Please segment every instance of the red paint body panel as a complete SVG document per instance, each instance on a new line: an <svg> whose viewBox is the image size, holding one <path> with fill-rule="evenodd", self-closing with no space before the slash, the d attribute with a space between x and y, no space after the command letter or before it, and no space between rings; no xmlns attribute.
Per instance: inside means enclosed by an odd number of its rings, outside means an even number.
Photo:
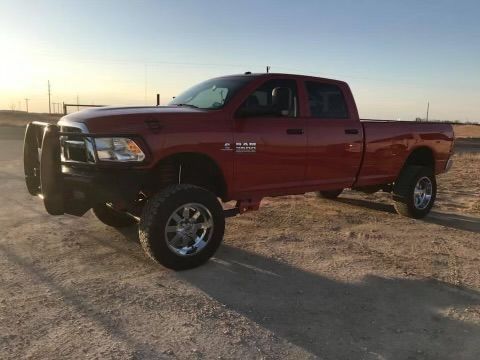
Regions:
<svg viewBox="0 0 480 360"><path fill-rule="evenodd" d="M234 152L234 188L236 192L266 192L280 188L293 188L303 186L305 181L306 139L306 134L294 135L287 135L287 129L294 128L305 128L305 118L283 118L279 117L263 118L239 118L235 123L235 131L234 135L235 143L256 143L256 152Z"/></svg>
<svg viewBox="0 0 480 360"><path fill-rule="evenodd" d="M223 174L227 188L226 200L260 199L265 196L296 194L316 190L325 190L350 187L388 184L395 180L409 155L417 147L428 147L434 154L437 175L443 171L453 148L453 129L449 124L360 120L351 91L345 82L304 76L277 74L250 75L251 81L242 89L220 110L202 110L185 107L142 107L98 108L86 110L66 116L69 121L84 123L90 133L103 134L134 134L142 137L149 153L149 162L140 166L147 169L154 168L159 161L173 154L192 152L206 155L216 162ZM240 118L235 116L236 110L257 87L270 79L293 79L297 81L299 100L299 116L295 118L276 117ZM348 119L316 119L310 116L304 82L307 80L333 84L340 86L348 106ZM256 152L235 152L235 142L256 143ZM304 134L288 135L286 129L303 129ZM148 120L157 122L159 129L154 132L147 124ZM358 134L347 134L345 130L357 130ZM231 150L226 149L226 143L230 144Z"/></svg>
<svg viewBox="0 0 480 360"><path fill-rule="evenodd" d="M442 173L451 154L453 139L453 131L451 125L438 123L420 123L404 121L362 121L365 135L365 149L364 160L355 186L366 186L393 182L397 177L407 158L416 148L427 147L432 150L436 164L435 170L437 174Z"/></svg>

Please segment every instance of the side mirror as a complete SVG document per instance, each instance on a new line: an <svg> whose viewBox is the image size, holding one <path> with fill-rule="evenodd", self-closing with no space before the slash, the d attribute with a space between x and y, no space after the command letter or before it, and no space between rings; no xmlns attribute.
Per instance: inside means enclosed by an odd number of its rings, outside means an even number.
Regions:
<svg viewBox="0 0 480 360"><path fill-rule="evenodd" d="M277 87L272 90L272 102L273 106L277 113L283 116L287 116L289 113L292 106L292 92L290 88L284 87Z"/></svg>

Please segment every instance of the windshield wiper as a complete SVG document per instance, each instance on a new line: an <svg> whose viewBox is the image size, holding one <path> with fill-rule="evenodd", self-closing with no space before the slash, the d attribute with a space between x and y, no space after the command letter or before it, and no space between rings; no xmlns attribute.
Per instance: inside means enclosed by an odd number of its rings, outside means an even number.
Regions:
<svg viewBox="0 0 480 360"><path fill-rule="evenodd" d="M180 107L184 106L193 108L197 108L197 109L200 107L190 104L185 103L181 103L179 104L175 104L176 106L180 106Z"/></svg>

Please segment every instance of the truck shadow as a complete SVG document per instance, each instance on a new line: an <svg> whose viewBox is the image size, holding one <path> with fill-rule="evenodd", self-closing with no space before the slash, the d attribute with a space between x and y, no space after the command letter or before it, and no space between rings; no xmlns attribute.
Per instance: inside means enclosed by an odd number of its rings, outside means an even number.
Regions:
<svg viewBox="0 0 480 360"><path fill-rule="evenodd" d="M459 321L446 313L463 314L473 304L480 304L480 293L469 290L461 290L439 282L388 278L369 276L358 283L345 283L307 272L259 255L224 245L210 262L197 269L181 272L177 276L199 288L214 299L225 305L230 309L243 315L282 338L322 358L347 359L363 359L457 358L461 354L467 358L476 358L480 352L480 328L477 324Z"/></svg>
<svg viewBox="0 0 480 360"><path fill-rule="evenodd" d="M449 227L472 232L480 233L480 218L471 217L457 214L439 213L441 212L432 211L426 219L424 219L425 221L436 224Z"/></svg>
<svg viewBox="0 0 480 360"><path fill-rule="evenodd" d="M431 211L427 217L420 220L426 222L444 226L456 229L478 233L480 233L480 218L479 218L457 214L452 214L435 211ZM343 197L336 200L337 201L346 204L389 213L396 213L393 205L381 203L360 199L347 198Z"/></svg>
<svg viewBox="0 0 480 360"><path fill-rule="evenodd" d="M113 339L126 344L135 355L133 358L144 358L148 359L153 358L157 359L164 358L165 354L156 347L155 344L150 344L143 341L139 341L126 329L118 326L118 315L114 316L107 311L113 299L108 300L95 298L92 298L90 294L74 286L66 286L49 274L48 268L34 263L19 255L4 245L0 244L0 259L5 260L15 266L17 270L25 273L38 284L46 287L52 292L59 295L59 299L63 301L65 305L81 316L86 318L109 334ZM121 302L122 296L118 295L114 299ZM117 249L115 246L111 249Z"/></svg>

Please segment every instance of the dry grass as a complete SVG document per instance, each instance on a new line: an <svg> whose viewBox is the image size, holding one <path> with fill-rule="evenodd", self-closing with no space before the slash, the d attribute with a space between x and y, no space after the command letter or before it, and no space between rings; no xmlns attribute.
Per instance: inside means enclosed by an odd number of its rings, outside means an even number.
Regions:
<svg viewBox="0 0 480 360"><path fill-rule="evenodd" d="M439 177L438 182L439 195L437 203L437 207L445 211L465 214L480 215L480 153L460 153L454 155L453 160L454 162L451 170L447 173Z"/></svg>
<svg viewBox="0 0 480 360"><path fill-rule="evenodd" d="M463 153L458 153L454 155L454 159L459 160L461 160L461 164L463 164L464 161L480 161L480 153L470 152L461 152Z"/></svg>
<svg viewBox="0 0 480 360"><path fill-rule="evenodd" d="M480 124L471 124L469 125L453 125L456 138L480 138Z"/></svg>

